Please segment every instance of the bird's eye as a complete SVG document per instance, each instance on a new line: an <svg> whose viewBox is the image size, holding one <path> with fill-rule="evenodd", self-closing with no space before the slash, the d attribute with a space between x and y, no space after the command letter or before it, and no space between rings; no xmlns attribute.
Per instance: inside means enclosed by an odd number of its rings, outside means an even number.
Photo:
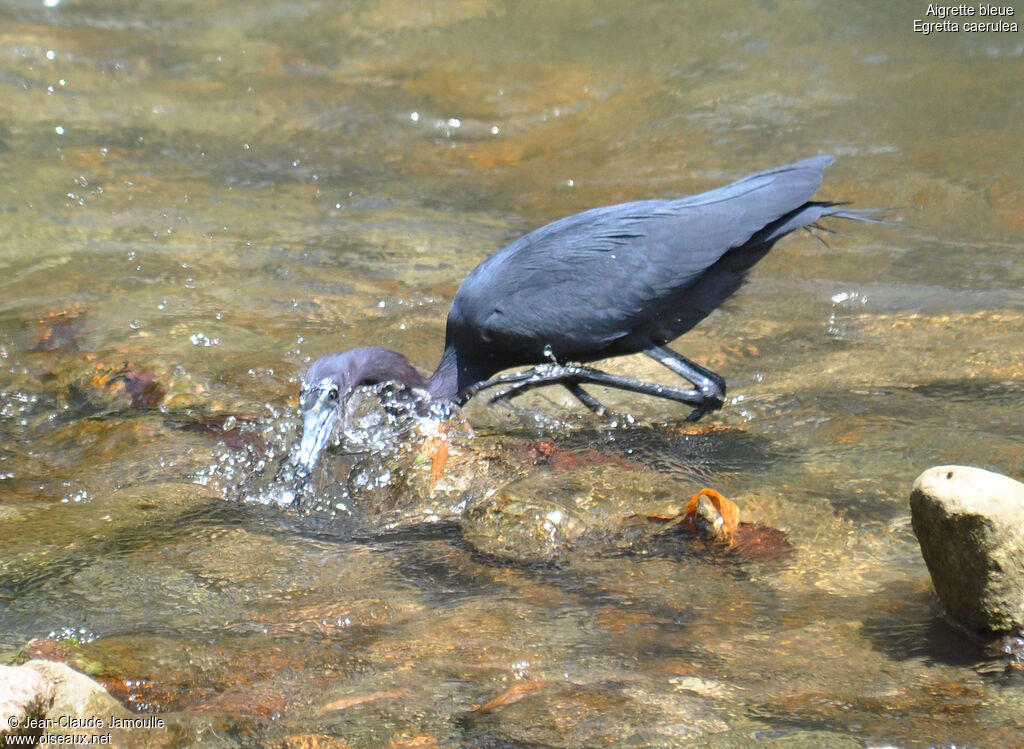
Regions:
<svg viewBox="0 0 1024 749"><path fill-rule="evenodd" d="M330 401L337 401L339 393L338 389L336 387L332 387L328 393L328 397Z"/></svg>

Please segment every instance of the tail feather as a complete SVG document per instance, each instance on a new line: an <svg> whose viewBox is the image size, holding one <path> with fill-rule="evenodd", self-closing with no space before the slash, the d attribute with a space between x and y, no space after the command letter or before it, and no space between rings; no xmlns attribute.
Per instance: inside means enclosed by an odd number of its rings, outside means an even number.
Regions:
<svg viewBox="0 0 1024 749"><path fill-rule="evenodd" d="M890 208L839 208L849 203L826 203L828 209L823 212L820 217L832 217L862 222L894 226L899 224L899 222L881 217L875 214L884 214L895 209Z"/></svg>
<svg viewBox="0 0 1024 749"><path fill-rule="evenodd" d="M870 223L893 225L895 222L873 215L883 212L887 209L871 208L856 209L843 207L845 203L811 201L783 216L757 232L748 242L756 244L765 243L773 243L785 235L802 228L815 226L817 221L822 218L838 218Z"/></svg>

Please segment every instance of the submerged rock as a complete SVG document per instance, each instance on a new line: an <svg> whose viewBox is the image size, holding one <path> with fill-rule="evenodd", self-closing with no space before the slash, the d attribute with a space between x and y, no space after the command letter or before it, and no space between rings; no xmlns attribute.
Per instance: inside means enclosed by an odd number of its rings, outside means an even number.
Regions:
<svg viewBox="0 0 1024 749"><path fill-rule="evenodd" d="M910 498L912 523L937 594L949 615L969 630L998 633L1024 628L1024 484L1005 476L974 467L952 465L929 468L916 479Z"/></svg>
<svg viewBox="0 0 1024 749"><path fill-rule="evenodd" d="M503 496L472 505L460 520L462 535L477 551L499 559L524 564L545 563L559 561L579 544L588 530L587 520L556 502L540 498Z"/></svg>

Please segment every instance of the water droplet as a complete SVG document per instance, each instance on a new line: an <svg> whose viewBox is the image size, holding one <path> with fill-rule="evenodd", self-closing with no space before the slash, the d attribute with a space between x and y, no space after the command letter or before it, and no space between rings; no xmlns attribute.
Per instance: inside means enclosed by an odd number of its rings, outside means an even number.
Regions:
<svg viewBox="0 0 1024 749"><path fill-rule="evenodd" d="M53 61L56 59L57 55L55 51L51 49L48 49L45 54L47 60Z"/></svg>
<svg viewBox="0 0 1024 749"><path fill-rule="evenodd" d="M420 117L419 113L415 111L414 111L410 113L410 119L414 122L418 122L420 118Z"/></svg>
<svg viewBox="0 0 1024 749"><path fill-rule="evenodd" d="M219 337L211 338L201 332L195 333L190 336L190 341L197 346L208 347L221 344L221 340Z"/></svg>
<svg viewBox="0 0 1024 749"><path fill-rule="evenodd" d="M55 131L57 135L61 135L61 136L65 134L65 130L63 126L59 125L55 127Z"/></svg>

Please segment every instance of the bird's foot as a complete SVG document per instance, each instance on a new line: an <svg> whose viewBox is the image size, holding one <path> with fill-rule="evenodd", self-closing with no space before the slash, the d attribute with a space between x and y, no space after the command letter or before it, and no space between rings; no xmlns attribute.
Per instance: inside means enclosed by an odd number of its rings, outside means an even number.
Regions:
<svg viewBox="0 0 1024 749"><path fill-rule="evenodd" d="M697 421L707 414L720 409L725 405L725 389L724 381L720 387L713 387L706 390L702 390L701 395L705 398L687 415L686 420L694 422Z"/></svg>

